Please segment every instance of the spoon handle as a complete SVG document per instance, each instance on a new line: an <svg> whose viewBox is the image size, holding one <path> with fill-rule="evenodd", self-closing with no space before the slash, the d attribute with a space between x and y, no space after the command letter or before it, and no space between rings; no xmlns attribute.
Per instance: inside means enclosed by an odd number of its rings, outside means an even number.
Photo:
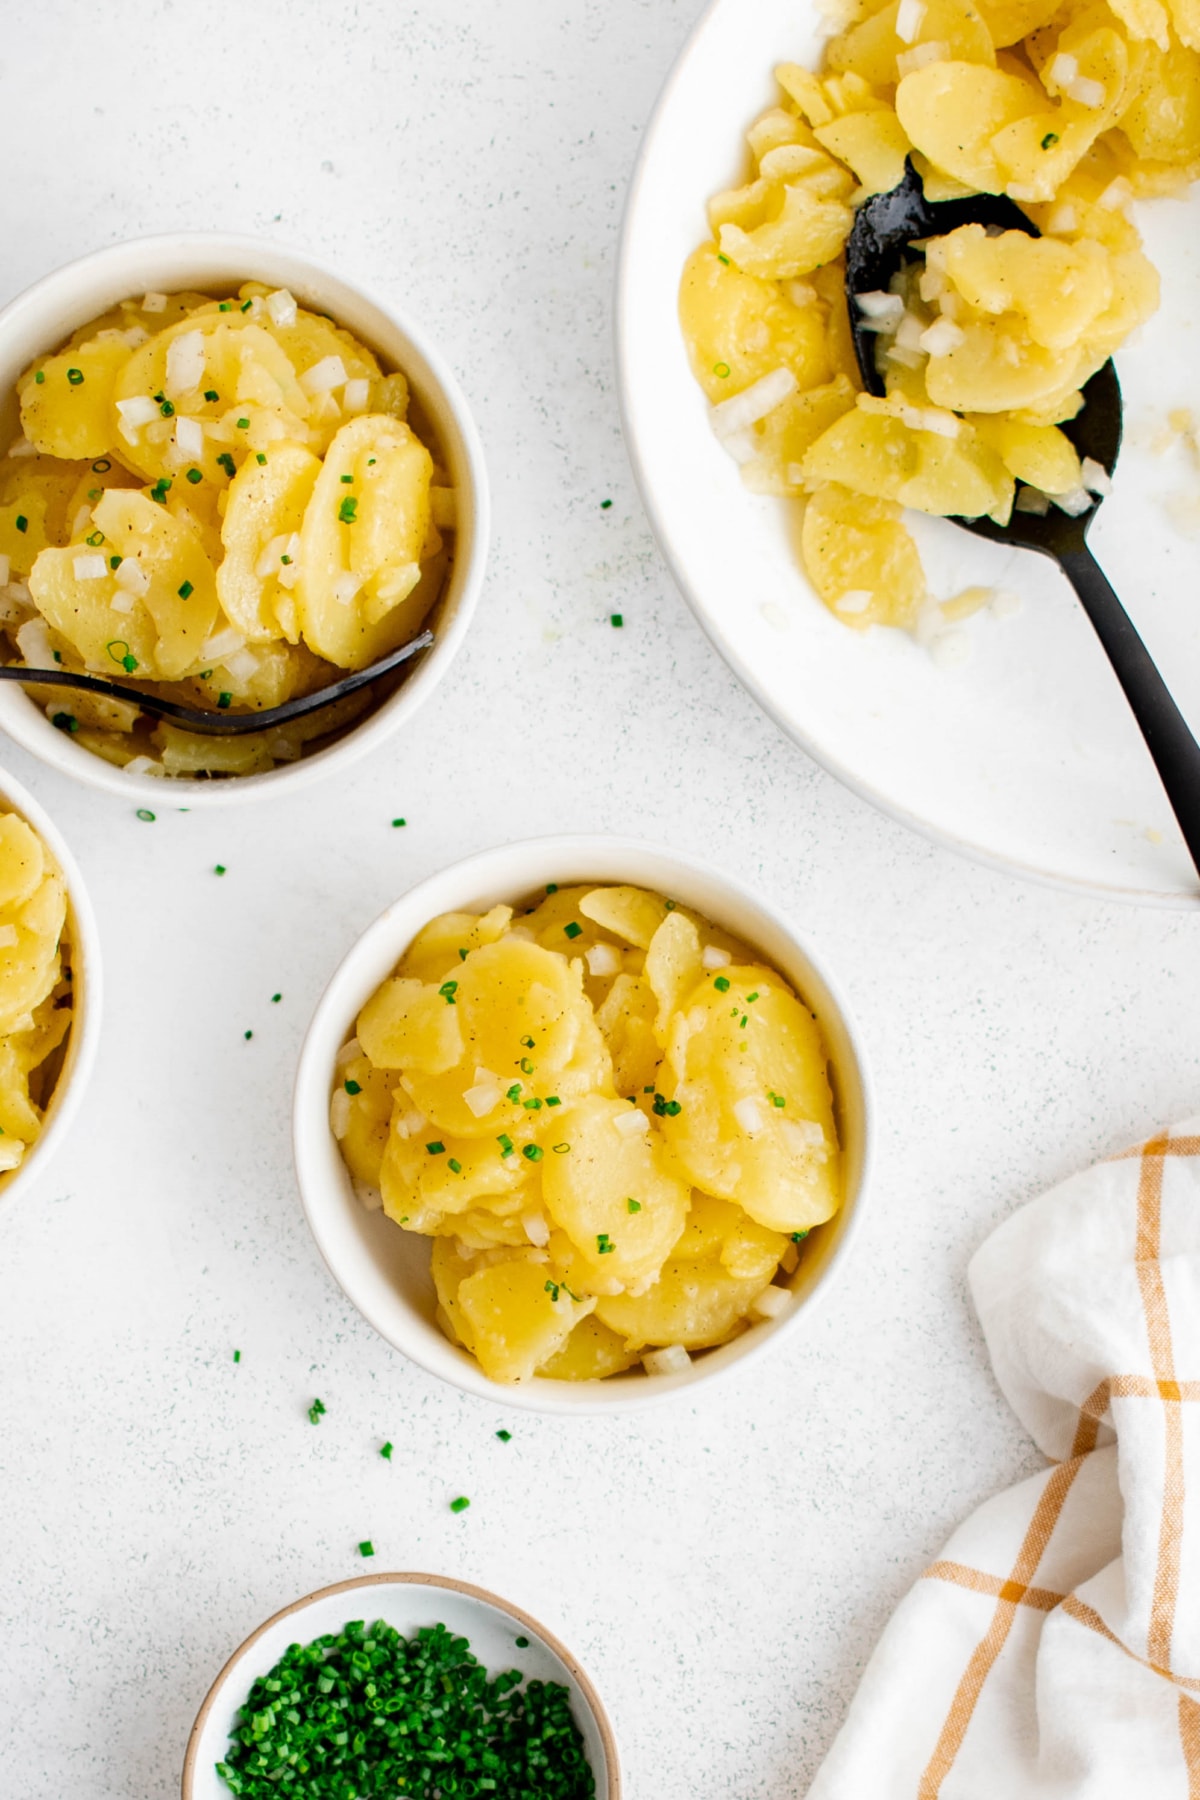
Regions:
<svg viewBox="0 0 1200 1800"><path fill-rule="evenodd" d="M1147 745L1193 861L1200 873L1200 747L1124 608L1086 544L1079 549L1062 552L1060 560L1108 656Z"/></svg>

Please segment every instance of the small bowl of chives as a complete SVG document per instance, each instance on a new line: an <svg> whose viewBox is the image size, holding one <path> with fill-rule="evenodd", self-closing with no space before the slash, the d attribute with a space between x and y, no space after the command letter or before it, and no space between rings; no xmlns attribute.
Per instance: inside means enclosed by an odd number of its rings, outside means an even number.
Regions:
<svg viewBox="0 0 1200 1800"><path fill-rule="evenodd" d="M356 1762L400 1780L394 1791L422 1800L434 1787L420 1776L421 1751L431 1750L438 1789L499 1800L512 1791L529 1791L531 1774L543 1800L621 1800L621 1780L616 1738L594 1685L568 1649L530 1614L489 1592L451 1578L415 1573L384 1573L333 1584L291 1604L259 1626L228 1659L203 1702L189 1738L182 1773L182 1800L261 1800L282 1790L300 1800L322 1800L331 1792L355 1792ZM310 1766L309 1786L294 1778L279 1788L279 1769L302 1760ZM439 1760L448 1714L460 1768ZM429 1711L424 1696L436 1695L441 1716Z"/></svg>

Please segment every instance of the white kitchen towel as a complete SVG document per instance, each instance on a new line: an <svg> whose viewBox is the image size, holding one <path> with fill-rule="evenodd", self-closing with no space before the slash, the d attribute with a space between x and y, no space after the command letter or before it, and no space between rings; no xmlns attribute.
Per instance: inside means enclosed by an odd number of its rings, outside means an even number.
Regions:
<svg viewBox="0 0 1200 1800"><path fill-rule="evenodd" d="M973 1257L968 1276L1000 1387L1052 1466L979 1507L906 1597L888 1625L808 1800L1200 1800L1200 1119L1072 1178L1011 1216Z"/></svg>

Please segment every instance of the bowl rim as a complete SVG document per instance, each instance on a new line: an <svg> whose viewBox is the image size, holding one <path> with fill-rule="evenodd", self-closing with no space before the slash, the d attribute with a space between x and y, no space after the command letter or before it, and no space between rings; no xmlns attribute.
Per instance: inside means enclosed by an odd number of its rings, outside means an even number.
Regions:
<svg viewBox="0 0 1200 1800"><path fill-rule="evenodd" d="M731 0L706 0L663 80L646 123L626 192L619 229L612 285L612 326L617 402L625 448L652 535L672 580L710 643L765 715L808 756L859 798L916 834L981 866L1059 892L1105 902L1172 911L1194 911L1200 907L1200 887L1156 888L1129 881L1109 883L998 850L955 827L938 822L880 787L874 779L862 774L809 730L801 718L785 710L767 688L735 637L713 617L686 572L673 527L666 517L646 456L639 420L643 410L629 364L639 310L632 271L643 196L661 136L678 91L689 80L692 62L704 38L731 4ZM733 148L737 142L735 121L729 139ZM769 59L764 58L764 74L769 74Z"/></svg>
<svg viewBox="0 0 1200 1800"><path fill-rule="evenodd" d="M72 1020L65 1058L45 1111L42 1130L19 1166L0 1179L0 1221L48 1166L50 1159L68 1134L87 1087L96 1060L102 1017L103 981L99 932L92 904L79 866L62 833L43 806L6 768L0 767L0 811L11 811L22 817L43 839L62 872L66 886L72 953Z"/></svg>
<svg viewBox="0 0 1200 1800"><path fill-rule="evenodd" d="M361 1589L390 1585L402 1585L451 1591L499 1609L541 1640L567 1667L594 1719L602 1743L608 1768L607 1788L600 1800L621 1800L622 1784L617 1741L609 1716L590 1677L571 1651L529 1612L483 1587L452 1577L407 1571L354 1577L322 1587L278 1610L260 1625L230 1654L212 1683L198 1711L187 1742L181 1776L181 1800L193 1800L195 1775L202 1733L226 1683L238 1661L276 1624L329 1597Z"/></svg>
<svg viewBox="0 0 1200 1800"><path fill-rule="evenodd" d="M308 1225L329 1274L349 1302L384 1340L429 1374L493 1405L561 1416L628 1413L659 1404L684 1391L724 1379L810 1320L816 1306L825 1300L854 1249L870 1196L875 1152L875 1097L862 1039L842 990L790 920L757 891L709 860L644 840L612 834L556 834L492 846L438 869L402 893L350 943L318 999L301 1046L293 1093L292 1143L297 1184ZM440 912L466 904L465 893L497 890L492 875L515 856L531 862L530 888L548 862L561 872L547 878L572 880L571 865L587 867L589 856L620 864L641 856L719 889L730 914L742 907L786 939L797 961L808 969L829 1003L823 1025L844 1130L848 1111L857 1114L858 1175L853 1191L842 1200L837 1238L803 1298L780 1318L761 1321L753 1330L704 1354L681 1373L641 1378L622 1387L610 1379L573 1383L537 1380L506 1385L492 1381L466 1351L447 1342L436 1361L344 1283L337 1248L336 1208L322 1170L313 1166L320 1149L328 1149L328 1102L336 1047L344 1042L348 1025L379 979L363 984L357 966L388 945L392 966L421 927ZM836 1057L829 1041L831 1029L843 1039L845 1055ZM708 915L739 933L720 908ZM615 869L595 878L597 883L621 881ZM509 893L521 892L521 881L500 880ZM452 883L458 898L438 892ZM401 1314L412 1310L398 1300Z"/></svg>
<svg viewBox="0 0 1200 1800"><path fill-rule="evenodd" d="M419 372L411 384L420 396L435 391L457 440L440 445L460 463L455 486L469 501L469 535L459 527L458 545L440 599L445 611L436 641L404 683L330 745L297 761L255 774L223 780L129 775L57 732L18 683L0 691L0 730L48 766L90 786L142 804L166 799L193 809L245 804L276 794L291 794L351 764L398 731L425 702L449 669L468 631L483 586L491 529L490 493L482 440L460 382L424 328L377 287L340 272L305 249L252 234L211 231L177 231L121 240L78 256L39 277L0 308L0 360L10 333L23 329L62 291L78 290L80 323L95 314L97 291L107 295L117 275L130 265L129 292L138 290L144 265L169 259L183 266L169 284L216 282L223 267L245 263L239 279L273 279L323 295L335 320L347 296L382 318L405 344L405 357L386 356L411 376L410 362Z"/></svg>

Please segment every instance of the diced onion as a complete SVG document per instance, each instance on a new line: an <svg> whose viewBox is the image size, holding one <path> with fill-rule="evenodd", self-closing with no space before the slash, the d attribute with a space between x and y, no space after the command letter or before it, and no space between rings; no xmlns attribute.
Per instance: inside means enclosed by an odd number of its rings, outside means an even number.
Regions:
<svg viewBox="0 0 1200 1800"><path fill-rule="evenodd" d="M19 940L19 936L16 926L12 924L0 925L0 948L10 948L16 946Z"/></svg>
<svg viewBox="0 0 1200 1800"><path fill-rule="evenodd" d="M10 458L20 458L31 457L37 454L36 446L23 436L19 436L9 447L7 454Z"/></svg>
<svg viewBox="0 0 1200 1800"><path fill-rule="evenodd" d="M280 289L268 295L265 301L266 310L273 323L278 327L285 328L295 324L297 315L297 302L287 289Z"/></svg>
<svg viewBox="0 0 1200 1800"><path fill-rule="evenodd" d="M169 299L166 294L152 291L144 294L141 304L141 310L153 314L165 311Z"/></svg>
<svg viewBox="0 0 1200 1800"><path fill-rule="evenodd" d="M905 314L905 305L901 296L882 291L871 291L855 295L855 304L861 315L860 325L863 329L882 332L895 332Z"/></svg>
<svg viewBox="0 0 1200 1800"><path fill-rule="evenodd" d="M906 44L912 44L916 37L926 16L927 8L923 0L900 0L894 27L897 36Z"/></svg>
<svg viewBox="0 0 1200 1800"><path fill-rule="evenodd" d="M589 971L593 977L602 977L619 973L622 967L621 953L614 946L604 943L599 943L588 948L585 953Z"/></svg>
<svg viewBox="0 0 1200 1800"><path fill-rule="evenodd" d="M782 283L784 292L791 304L799 308L815 304L819 297L816 288L809 282L792 278Z"/></svg>
<svg viewBox="0 0 1200 1800"><path fill-rule="evenodd" d="M176 398L197 389L204 379L206 355L204 334L197 328L171 340L167 350L165 388L169 396Z"/></svg>
<svg viewBox="0 0 1200 1800"><path fill-rule="evenodd" d="M260 670L260 659L251 649L244 648L231 655L224 656L223 665L235 682L244 685L248 684Z"/></svg>
<svg viewBox="0 0 1200 1800"><path fill-rule="evenodd" d="M330 1124L334 1135L339 1141L345 1138L349 1128L350 1118L350 1104L351 1098L342 1085L333 1092L330 1108Z"/></svg>
<svg viewBox="0 0 1200 1800"><path fill-rule="evenodd" d="M1133 199L1133 190L1128 180L1124 176L1119 176L1109 183L1098 198L1098 204L1105 209L1113 210L1125 207Z"/></svg>
<svg viewBox="0 0 1200 1800"><path fill-rule="evenodd" d="M523 1217L522 1222L526 1236L530 1243L540 1248L548 1244L550 1233L549 1227L544 1217L540 1214L533 1214Z"/></svg>
<svg viewBox="0 0 1200 1800"><path fill-rule="evenodd" d="M350 414L360 414L368 409L370 384L368 378L355 378L346 382L342 400L344 410Z"/></svg>
<svg viewBox="0 0 1200 1800"><path fill-rule="evenodd" d="M630 1137L649 1130L649 1119L640 1109L635 1106L630 1107L628 1111L618 1115L613 1119L614 1129L623 1137Z"/></svg>
<svg viewBox="0 0 1200 1800"><path fill-rule="evenodd" d="M116 586L127 593L139 596L144 595L150 588L150 578L135 557L125 556L113 576Z"/></svg>
<svg viewBox="0 0 1200 1800"><path fill-rule="evenodd" d="M285 554L289 554L288 547L291 540L289 534L281 534L272 538L264 547L255 566L255 575L260 579L265 579L273 574L278 574L281 567L281 557Z"/></svg>
<svg viewBox="0 0 1200 1800"><path fill-rule="evenodd" d="M951 320L945 317L940 317L921 334L920 345L930 356L943 356L959 346L964 340L965 334L961 328Z"/></svg>
<svg viewBox="0 0 1200 1800"><path fill-rule="evenodd" d="M897 78L902 79L909 74L937 62L948 59L948 45L943 41L938 40L922 43L896 56Z"/></svg>
<svg viewBox="0 0 1200 1800"><path fill-rule="evenodd" d="M362 578L352 571L345 571L335 576L331 584L334 599L343 605L351 604L362 587Z"/></svg>
<svg viewBox="0 0 1200 1800"><path fill-rule="evenodd" d="M147 755L140 755L131 759L124 767L124 772L131 775L165 776L165 769L162 763Z"/></svg>
<svg viewBox="0 0 1200 1800"><path fill-rule="evenodd" d="M791 370L781 366L765 375L738 394L720 402L711 409L710 419L717 438L728 439L729 435L745 430L769 414L796 390L797 379Z"/></svg>
<svg viewBox="0 0 1200 1800"><path fill-rule="evenodd" d="M206 661L223 661L243 648L246 641L244 635L233 626L230 626L214 634L201 646L201 658Z"/></svg>
<svg viewBox="0 0 1200 1800"><path fill-rule="evenodd" d="M1014 511L1043 516L1049 513L1050 497L1040 489L1027 485L1019 488L1014 501Z"/></svg>
<svg viewBox="0 0 1200 1800"><path fill-rule="evenodd" d="M1061 494L1051 494L1050 498L1053 504L1069 516L1074 517L1080 516L1092 508L1095 503L1093 497L1083 485Z"/></svg>
<svg viewBox="0 0 1200 1800"><path fill-rule="evenodd" d="M1081 105L1094 110L1104 105L1107 96L1104 84L1099 81L1082 76L1077 76L1065 87L1068 97Z"/></svg>
<svg viewBox="0 0 1200 1800"><path fill-rule="evenodd" d="M160 405L148 395L144 396L140 395L116 401L116 408L122 423L136 430L161 417Z"/></svg>
<svg viewBox="0 0 1200 1800"><path fill-rule="evenodd" d="M675 1344L663 1348L644 1352L641 1361L647 1375L662 1376L681 1373L691 1366L691 1356L683 1345Z"/></svg>
<svg viewBox="0 0 1200 1800"><path fill-rule="evenodd" d="M20 1165L24 1157L26 1147L22 1141L13 1137L6 1137L0 1145L0 1172L8 1172Z"/></svg>
<svg viewBox="0 0 1200 1800"><path fill-rule="evenodd" d="M1076 208L1069 203L1062 203L1055 207L1046 222L1048 231L1054 234L1068 234L1076 229L1078 221Z"/></svg>
<svg viewBox="0 0 1200 1800"><path fill-rule="evenodd" d="M744 466L754 461L758 456L760 446L751 428L746 430L731 433L721 440L722 446L730 457L738 464Z"/></svg>
<svg viewBox="0 0 1200 1800"><path fill-rule="evenodd" d="M500 1100L502 1091L498 1081L492 1076L485 1080L477 1080L473 1086L464 1091L463 1096L464 1103L475 1117L480 1118L491 1112Z"/></svg>
<svg viewBox="0 0 1200 1800"><path fill-rule="evenodd" d="M201 421L178 414L175 421L174 438L175 445L182 458L190 460L198 460L204 453L204 431Z"/></svg>
<svg viewBox="0 0 1200 1800"><path fill-rule="evenodd" d="M308 396L315 398L345 384L348 378L342 358L337 355L331 355L322 359L299 377L300 385Z"/></svg>
<svg viewBox="0 0 1200 1800"><path fill-rule="evenodd" d="M732 1109L734 1117L740 1129L749 1135L753 1135L761 1130L763 1121L758 1104L754 1098L747 1096L736 1102Z"/></svg>
<svg viewBox="0 0 1200 1800"><path fill-rule="evenodd" d="M352 1178L352 1185L356 1196L360 1203L366 1210L375 1211L382 1210L383 1200L381 1189L358 1178Z"/></svg>
<svg viewBox="0 0 1200 1800"><path fill-rule="evenodd" d="M920 318L914 314L906 311L896 330L893 348L912 353L924 354L921 342L925 329Z"/></svg>
<svg viewBox="0 0 1200 1800"><path fill-rule="evenodd" d="M361 1045L357 1037L353 1037L342 1046L337 1053L335 1060L335 1068L340 1069L359 1056L363 1054Z"/></svg>
<svg viewBox="0 0 1200 1800"><path fill-rule="evenodd" d="M836 611L848 614L857 614L866 611L873 602L874 595L872 590L846 590L835 600L834 607Z"/></svg>
<svg viewBox="0 0 1200 1800"><path fill-rule="evenodd" d="M789 1289L773 1284L767 1286L751 1305L750 1312L764 1319L776 1319L793 1308L795 1297Z"/></svg>
<svg viewBox="0 0 1200 1800"><path fill-rule="evenodd" d="M1065 89L1078 75L1078 61L1074 56L1060 51L1052 60L1046 72L1046 81Z"/></svg>
<svg viewBox="0 0 1200 1800"><path fill-rule="evenodd" d="M119 590L113 594L109 604L112 611L123 616L133 612L135 603L132 595L127 592Z"/></svg>
<svg viewBox="0 0 1200 1800"><path fill-rule="evenodd" d="M902 422L912 429L926 432L952 439L959 435L960 421L953 412L933 407L918 407L902 402L896 406L896 414Z"/></svg>
<svg viewBox="0 0 1200 1800"><path fill-rule="evenodd" d="M732 959L730 952L713 944L709 944L704 947L701 958L703 967L710 970L724 967L730 964Z"/></svg>
<svg viewBox="0 0 1200 1800"><path fill-rule="evenodd" d="M74 577L78 581L103 579L109 571L105 558L102 554L75 555L72 565Z"/></svg>
<svg viewBox="0 0 1200 1800"><path fill-rule="evenodd" d="M825 1132L817 1121L800 1119L780 1120L780 1129L785 1141L794 1154L807 1156L813 1152L823 1150L825 1146Z"/></svg>
<svg viewBox="0 0 1200 1800"><path fill-rule="evenodd" d="M1081 475L1083 487L1096 495L1106 496L1112 492L1112 482L1107 470L1095 459L1089 457L1082 460Z"/></svg>

